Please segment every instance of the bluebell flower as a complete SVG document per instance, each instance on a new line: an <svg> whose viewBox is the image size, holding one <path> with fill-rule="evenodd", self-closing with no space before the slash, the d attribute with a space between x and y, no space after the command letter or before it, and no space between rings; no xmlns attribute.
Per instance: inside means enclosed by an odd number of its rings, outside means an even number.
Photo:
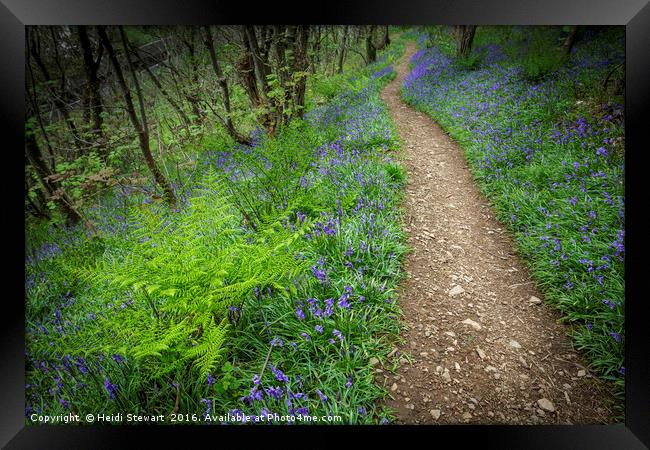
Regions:
<svg viewBox="0 0 650 450"><path fill-rule="evenodd" d="M106 377L104 381L104 387L105 389L108 393L111 400L115 398L117 392L118 386L114 384L111 383L108 377Z"/></svg>
<svg viewBox="0 0 650 450"><path fill-rule="evenodd" d="M287 376L279 369L277 369L274 365L270 365L271 370L275 376L277 381L283 382L285 383L289 382L289 380Z"/></svg>
<svg viewBox="0 0 650 450"><path fill-rule="evenodd" d="M328 401L328 397L319 390L321 389L316 389L316 391L320 399L323 403Z"/></svg>
<svg viewBox="0 0 650 450"><path fill-rule="evenodd" d="M340 331L336 329L334 329L332 333L336 337L341 341L345 340L344 339L344 337Z"/></svg>
<svg viewBox="0 0 650 450"><path fill-rule="evenodd" d="M299 320L305 320L305 315L303 310L301 309L303 308L297 308L296 311L296 315Z"/></svg>
<svg viewBox="0 0 650 450"><path fill-rule="evenodd" d="M279 387L270 387L265 389L266 393L271 397L277 399L281 399L284 394L283 390Z"/></svg>

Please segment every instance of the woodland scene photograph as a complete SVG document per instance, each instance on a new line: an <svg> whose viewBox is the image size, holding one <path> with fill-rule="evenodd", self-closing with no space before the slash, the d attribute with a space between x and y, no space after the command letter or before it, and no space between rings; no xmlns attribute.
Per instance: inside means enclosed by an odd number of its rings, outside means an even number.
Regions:
<svg viewBox="0 0 650 450"><path fill-rule="evenodd" d="M619 424L625 422L625 27L596 25L404 25L25 25L24 219L25 223L25 425L211 425L556 425Z"/></svg>

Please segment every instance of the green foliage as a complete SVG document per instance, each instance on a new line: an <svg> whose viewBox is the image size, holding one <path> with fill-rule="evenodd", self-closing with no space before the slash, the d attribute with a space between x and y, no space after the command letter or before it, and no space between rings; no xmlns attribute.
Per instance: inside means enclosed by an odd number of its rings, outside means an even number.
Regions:
<svg viewBox="0 0 650 450"><path fill-rule="evenodd" d="M454 63L459 70L474 70L478 69L483 59L483 55L473 50L470 54L456 58L454 61Z"/></svg>
<svg viewBox="0 0 650 450"><path fill-rule="evenodd" d="M561 48L554 47L534 46L531 51L521 62L521 66L525 77L532 82L539 81L552 74L559 69L564 60L564 56L562 52Z"/></svg>
<svg viewBox="0 0 650 450"><path fill-rule="evenodd" d="M141 361L151 369L151 379L160 379L187 362L191 362L203 378L215 369L221 355L229 327L228 308L242 303L255 287L282 288L287 280L301 272L305 265L294 258L294 243L305 230L287 231L277 224L272 224L249 240L239 225L238 216L223 194L223 189L211 174L207 177L202 188L197 191L184 212L171 217L149 208L134 211L131 220L140 225L132 236L133 246L124 252L102 260L96 265L88 267L81 279L110 293L104 300L108 302L117 295L125 299L121 306L85 328L78 336L87 352L119 353Z"/></svg>

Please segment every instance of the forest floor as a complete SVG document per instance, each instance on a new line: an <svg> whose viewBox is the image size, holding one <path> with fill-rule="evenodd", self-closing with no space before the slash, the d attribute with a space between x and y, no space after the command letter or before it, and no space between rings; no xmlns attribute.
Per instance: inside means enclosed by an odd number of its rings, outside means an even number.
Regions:
<svg viewBox="0 0 650 450"><path fill-rule="evenodd" d="M414 43L410 42L396 68L398 76L381 92L403 142L402 159L408 174L404 221L411 250L405 262L406 278L400 286L399 299L403 314L405 342L397 348L396 355L409 355L393 375L377 367L378 381L387 385L391 394L388 405L396 411L396 422L404 424L452 423L500 424L571 424L608 423L612 416L606 384L590 374L583 360L573 348L565 325L559 323L560 314L544 302L524 263L516 253L512 237L497 219L489 203L481 194L472 177L462 149L430 118L406 105L401 99L400 88L409 70L409 59L416 50Z"/></svg>

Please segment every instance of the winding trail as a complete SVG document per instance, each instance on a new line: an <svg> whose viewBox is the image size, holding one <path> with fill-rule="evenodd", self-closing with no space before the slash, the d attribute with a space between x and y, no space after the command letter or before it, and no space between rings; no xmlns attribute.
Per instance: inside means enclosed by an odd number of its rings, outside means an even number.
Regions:
<svg viewBox="0 0 650 450"><path fill-rule="evenodd" d="M604 383L590 374L580 356L572 347L565 325L558 323L559 313L550 306L531 298L544 299L529 276L526 266L515 253L513 240L475 184L462 149L429 118L406 105L400 97L400 87L409 71L408 62L417 48L410 42L396 68L398 76L383 90L382 95L403 141L403 163L408 173L404 222L411 251L405 260L407 277L400 286L399 299L404 316L404 343L395 355L412 355L410 363L404 358L395 375L377 369L377 380L387 384L392 398L386 403L396 411L397 424L450 424L465 423L488 424L568 424L609 423L612 416L607 400L610 396Z"/></svg>

